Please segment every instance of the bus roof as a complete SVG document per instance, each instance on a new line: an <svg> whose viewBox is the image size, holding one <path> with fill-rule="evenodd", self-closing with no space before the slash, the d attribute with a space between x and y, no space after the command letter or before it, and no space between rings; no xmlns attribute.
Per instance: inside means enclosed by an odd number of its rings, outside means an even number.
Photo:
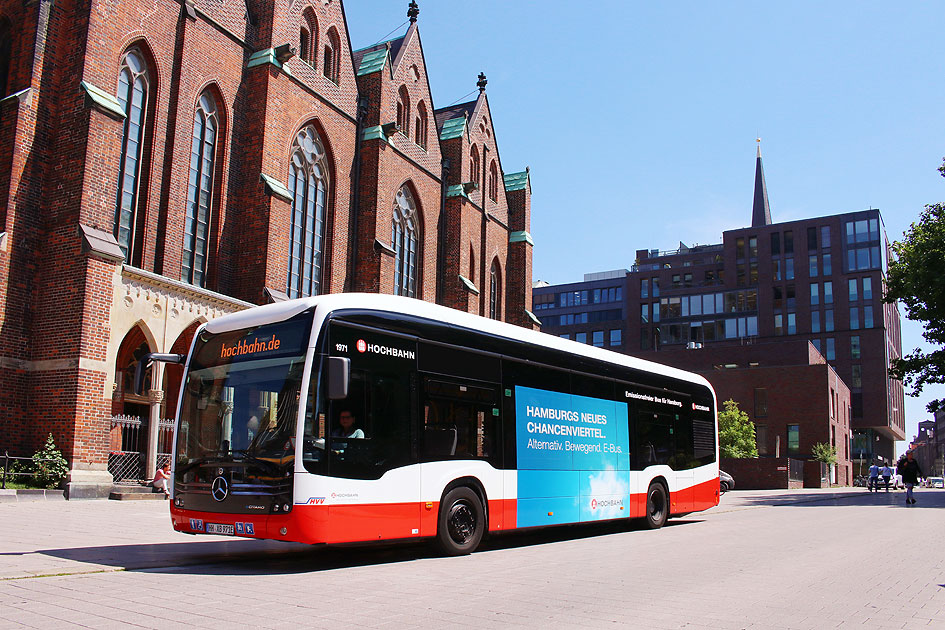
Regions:
<svg viewBox="0 0 945 630"><path fill-rule="evenodd" d="M372 310L398 313L447 323L509 339L522 341L610 363L704 385L712 389L710 383L702 376L676 368L565 339L413 298L383 294L361 293L339 293L297 299L269 304L237 312L212 320L205 325L205 329L212 333L226 332L284 320L311 308L315 308L316 324L320 325L331 312L348 309Z"/></svg>

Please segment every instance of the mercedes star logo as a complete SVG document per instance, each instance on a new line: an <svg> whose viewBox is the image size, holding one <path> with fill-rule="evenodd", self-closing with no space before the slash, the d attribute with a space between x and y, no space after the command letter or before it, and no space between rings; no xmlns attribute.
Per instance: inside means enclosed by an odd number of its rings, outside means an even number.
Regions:
<svg viewBox="0 0 945 630"><path fill-rule="evenodd" d="M226 499L229 489L227 480L222 476L217 476L211 484L211 492L212 496L217 502L221 502Z"/></svg>

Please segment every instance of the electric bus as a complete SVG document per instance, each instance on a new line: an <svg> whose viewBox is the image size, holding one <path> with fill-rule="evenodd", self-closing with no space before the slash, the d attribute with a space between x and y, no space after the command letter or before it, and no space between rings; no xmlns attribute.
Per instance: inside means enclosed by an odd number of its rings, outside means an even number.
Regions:
<svg viewBox="0 0 945 630"><path fill-rule="evenodd" d="M149 354L139 365L139 379L153 360L184 363L172 458L171 515L174 530L192 534L218 534L323 544L412 539L434 539L448 556L475 551L485 533L617 519L641 519L649 529L662 527L668 518L710 508L719 502L718 436L715 393L703 376L410 298L373 294L332 294L260 306L212 320L198 328L188 355Z"/></svg>

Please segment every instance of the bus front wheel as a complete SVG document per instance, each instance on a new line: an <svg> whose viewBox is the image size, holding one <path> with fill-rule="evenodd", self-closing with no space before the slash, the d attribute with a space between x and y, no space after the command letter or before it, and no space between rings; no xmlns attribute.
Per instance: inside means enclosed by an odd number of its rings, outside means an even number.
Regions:
<svg viewBox="0 0 945 630"><path fill-rule="evenodd" d="M446 555L452 556L469 554L477 548L482 538L485 527L484 510L478 495L471 489L466 486L455 488L448 492L441 503L438 520L437 537L439 545Z"/></svg>
<svg viewBox="0 0 945 630"><path fill-rule="evenodd" d="M649 487L647 494L646 511L646 516L645 518L647 527L651 529L660 529L666 522L669 514L668 495L665 486L659 482L653 482Z"/></svg>

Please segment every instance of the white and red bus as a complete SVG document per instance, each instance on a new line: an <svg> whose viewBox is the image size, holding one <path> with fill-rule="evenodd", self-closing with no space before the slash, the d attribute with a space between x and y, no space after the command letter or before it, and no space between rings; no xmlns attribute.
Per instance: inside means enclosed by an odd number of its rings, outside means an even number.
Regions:
<svg viewBox="0 0 945 630"><path fill-rule="evenodd" d="M650 528L661 528L667 518L713 507L719 502L718 438L715 394L706 379L690 373L417 300L376 294L340 294L306 298L258 307L213 320L198 329L186 361L175 432L171 515L175 530L318 543L434 538L447 554L470 553L486 533L602 520L642 518ZM186 360L175 355L151 355L152 360Z"/></svg>

